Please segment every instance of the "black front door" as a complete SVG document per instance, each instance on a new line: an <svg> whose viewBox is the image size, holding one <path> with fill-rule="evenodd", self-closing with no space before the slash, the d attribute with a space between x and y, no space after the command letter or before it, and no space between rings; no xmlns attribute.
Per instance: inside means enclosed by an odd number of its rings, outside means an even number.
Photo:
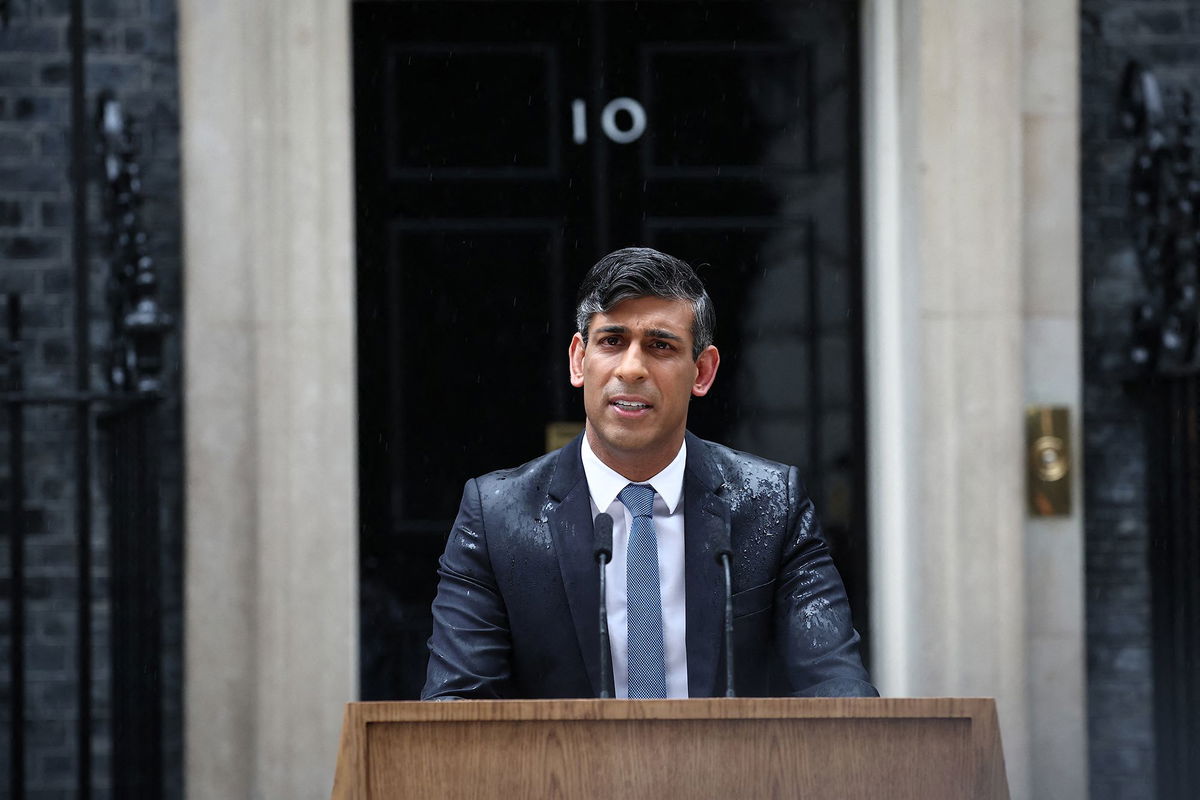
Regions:
<svg viewBox="0 0 1200 800"><path fill-rule="evenodd" d="M651 245L696 264L715 301L722 366L713 393L692 405L689 428L699 435L801 467L845 575L860 630L866 624L861 309L858 198L856 3L829 0L807 3L354 3L358 232L361 491L362 691L365 699L415 698L423 681L436 567L465 479L533 458L583 417L581 401L568 382L566 350L572 333L574 293L583 273L601 254L626 245Z"/></svg>

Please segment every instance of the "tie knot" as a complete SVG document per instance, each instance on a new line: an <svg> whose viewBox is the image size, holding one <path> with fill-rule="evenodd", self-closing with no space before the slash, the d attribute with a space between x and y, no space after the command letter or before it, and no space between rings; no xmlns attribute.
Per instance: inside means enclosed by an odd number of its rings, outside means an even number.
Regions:
<svg viewBox="0 0 1200 800"><path fill-rule="evenodd" d="M652 517L655 491L652 486L643 484L636 484L630 483L617 495L621 501L629 510L633 517Z"/></svg>

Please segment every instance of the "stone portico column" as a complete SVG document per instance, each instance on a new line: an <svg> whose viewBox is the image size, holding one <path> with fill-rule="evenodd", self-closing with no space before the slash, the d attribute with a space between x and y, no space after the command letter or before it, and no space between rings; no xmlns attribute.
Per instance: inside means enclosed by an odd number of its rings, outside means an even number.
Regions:
<svg viewBox="0 0 1200 800"><path fill-rule="evenodd" d="M357 551L355 331L348 3L323 0L181 0L179 20L185 223L186 626L185 635L186 792L190 800L246 798L327 798L331 785L343 703L357 697Z"/></svg>
<svg viewBox="0 0 1200 800"><path fill-rule="evenodd" d="M923 696L996 696L1012 797L1030 797L1023 476L1022 277L1021 6L987 0L875 0L864 4L868 375L872 518L872 603L876 677L884 694Z"/></svg>
<svg viewBox="0 0 1200 800"><path fill-rule="evenodd" d="M1000 3L978 0L868 0L863 5L868 342L873 625L876 680L886 695L990 695L998 701L1012 797L1084 798L1087 792L1081 491L1078 475L1078 418L1080 409L1078 195L1078 6L1076 0L1049 0ZM1031 519L1024 508L1024 404L1066 404L1075 412L1075 511L1062 519Z"/></svg>

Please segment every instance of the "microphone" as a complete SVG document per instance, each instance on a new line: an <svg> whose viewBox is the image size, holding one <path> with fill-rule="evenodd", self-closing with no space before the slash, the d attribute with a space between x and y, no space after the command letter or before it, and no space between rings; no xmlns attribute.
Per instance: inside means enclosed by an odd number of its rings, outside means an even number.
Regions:
<svg viewBox="0 0 1200 800"><path fill-rule="evenodd" d="M606 603L606 564L612 559L613 519L608 513L599 513L594 522L594 558L598 564L599 574L599 633L600 655L600 682L601 686L600 697L606 699L612 696L609 691L610 679L609 673L611 660Z"/></svg>
<svg viewBox="0 0 1200 800"><path fill-rule="evenodd" d="M723 531L717 538L715 542L715 560L724 567L725 591L725 608L724 631L726 658L726 697L736 697L734 684L733 619L731 565L733 552L731 546L728 518Z"/></svg>

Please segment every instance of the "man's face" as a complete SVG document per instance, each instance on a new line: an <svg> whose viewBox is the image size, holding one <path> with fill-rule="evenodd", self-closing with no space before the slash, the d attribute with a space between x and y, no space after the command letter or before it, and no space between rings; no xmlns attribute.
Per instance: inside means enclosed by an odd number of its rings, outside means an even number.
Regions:
<svg viewBox="0 0 1200 800"><path fill-rule="evenodd" d="M684 435L690 396L705 396L714 380L719 361L717 348L710 346L695 361L692 357L692 306L685 301L651 297L627 299L606 313L596 313L590 321L587 346L577 332L569 348L572 385L583 388L589 445L601 460L632 480L645 480L664 468L675 457Z"/></svg>

